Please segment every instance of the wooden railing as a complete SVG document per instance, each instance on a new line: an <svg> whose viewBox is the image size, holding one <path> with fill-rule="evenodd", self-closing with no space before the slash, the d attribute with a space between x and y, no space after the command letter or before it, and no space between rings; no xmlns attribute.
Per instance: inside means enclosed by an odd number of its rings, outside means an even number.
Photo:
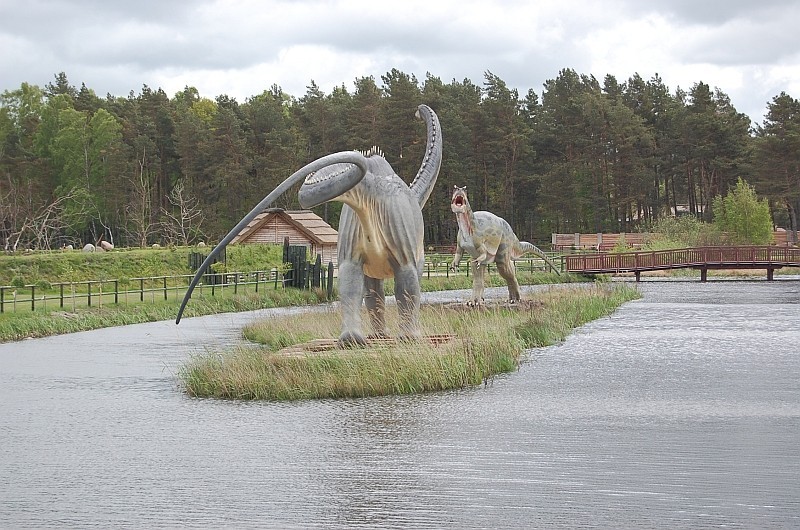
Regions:
<svg viewBox="0 0 800 530"><path fill-rule="evenodd" d="M0 286L0 313L25 309L31 311L56 307L60 309L82 307L100 307L111 304L128 304L166 300L171 296L177 300L183 296L193 275L145 277L127 279L95 280L46 284L36 284ZM284 276L277 270L268 271L234 272L214 274L215 281L200 284L197 293L216 296L227 293L236 294L242 289L258 292L260 288L270 287L275 289L284 287Z"/></svg>
<svg viewBox="0 0 800 530"><path fill-rule="evenodd" d="M627 246L637 250L653 238L654 234L648 233L551 233L551 242L553 250L591 250L603 252L607 252L613 249L619 244L623 243ZM778 230L773 232L772 241L772 246L791 246L797 242L797 233L790 231Z"/></svg>
<svg viewBox="0 0 800 530"><path fill-rule="evenodd" d="M704 282L707 269L767 269L768 279L772 279L773 270L783 267L800 267L800 248L768 246L730 246L728 247L704 247L651 251L641 251L622 253L606 253L573 255L565 256L565 264L567 272L582 273L586 274L634 272L639 280L639 272L685 268L701 269L701 278Z"/></svg>

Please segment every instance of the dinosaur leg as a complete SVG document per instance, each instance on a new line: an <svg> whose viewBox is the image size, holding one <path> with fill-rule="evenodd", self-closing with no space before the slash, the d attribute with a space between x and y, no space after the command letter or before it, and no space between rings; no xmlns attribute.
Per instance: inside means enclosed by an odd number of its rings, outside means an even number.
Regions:
<svg viewBox="0 0 800 530"><path fill-rule="evenodd" d="M457 244L453 260L450 268L453 272L457 270L463 255L463 249L460 244Z"/></svg>
<svg viewBox="0 0 800 530"><path fill-rule="evenodd" d="M342 329L339 339L340 345L366 344L366 340L361 328L361 307L364 294L365 279L361 264L350 261L339 262L339 287L342 321Z"/></svg>
<svg viewBox="0 0 800 530"><path fill-rule="evenodd" d="M477 264L474 260L471 265L473 276L473 291L470 303L474 305L478 305L483 303L484 284L487 265L483 264Z"/></svg>
<svg viewBox="0 0 800 530"><path fill-rule="evenodd" d="M399 319L399 339L408 341L419 340L422 336L419 323L420 289L419 270L415 265L398 266L395 270L395 294Z"/></svg>
<svg viewBox="0 0 800 530"><path fill-rule="evenodd" d="M480 253L477 257L473 258L473 262L479 265L483 264L490 263L494 257L494 254L490 254L487 249L484 245L480 245L476 250Z"/></svg>
<svg viewBox="0 0 800 530"><path fill-rule="evenodd" d="M365 276L365 302L370 320L372 332L371 337L379 337L381 338L388 337L385 324L385 298L383 280L376 279Z"/></svg>
<svg viewBox="0 0 800 530"><path fill-rule="evenodd" d="M504 259L496 261L499 274L503 277L507 284L509 293L509 302L513 303L521 300L519 285L515 275L515 266L513 261L506 255Z"/></svg>

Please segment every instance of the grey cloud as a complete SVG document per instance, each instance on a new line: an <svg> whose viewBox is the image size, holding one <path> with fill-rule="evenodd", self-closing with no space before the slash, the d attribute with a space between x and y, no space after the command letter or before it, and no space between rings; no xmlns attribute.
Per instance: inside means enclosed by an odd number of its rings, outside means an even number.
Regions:
<svg viewBox="0 0 800 530"><path fill-rule="evenodd" d="M751 18L758 19L771 12L780 11L787 9L796 9L797 0L727 0L720 2L697 0L672 0L660 1L624 0L624 10L629 13L634 14L658 13L665 16L674 18L681 23L712 25L721 24L739 18Z"/></svg>

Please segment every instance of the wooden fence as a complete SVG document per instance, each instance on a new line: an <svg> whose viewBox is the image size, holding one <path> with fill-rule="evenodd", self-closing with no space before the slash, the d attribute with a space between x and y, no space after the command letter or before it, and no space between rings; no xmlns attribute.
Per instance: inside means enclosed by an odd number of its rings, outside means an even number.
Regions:
<svg viewBox="0 0 800 530"><path fill-rule="evenodd" d="M135 278L127 279L94 280L48 284L29 284L18 286L0 286L0 313L19 311L35 311L39 309L74 309L78 307L100 307L104 305L154 302L182 298L193 275L178 275ZM285 272L275 269L264 271L214 273L200 283L195 291L199 295L222 296L248 290L256 292L268 288L279 289L287 287L310 288L322 288L331 299L333 292L335 269L332 263L322 268L319 257L314 263L301 261ZM450 271L451 256L426 262L422 274L428 278L435 276L469 275L469 267L464 260L458 271ZM550 269L539 257L516 261L517 270L531 272ZM552 260L564 270L562 260L554 255ZM492 263L489 267L490 274L495 271Z"/></svg>

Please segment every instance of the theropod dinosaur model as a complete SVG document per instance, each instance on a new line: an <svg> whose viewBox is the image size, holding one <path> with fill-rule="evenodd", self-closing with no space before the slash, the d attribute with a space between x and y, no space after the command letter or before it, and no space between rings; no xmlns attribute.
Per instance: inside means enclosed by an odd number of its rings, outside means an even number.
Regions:
<svg viewBox="0 0 800 530"><path fill-rule="evenodd" d="M424 264L423 219L421 210L433 190L442 162L442 141L438 117L427 105L419 105L416 115L427 123L427 140L425 156L415 178L409 187L395 172L376 148L364 153L353 151L335 153L315 160L293 174L267 196L231 230L212 251L201 266L190 284L176 319L177 324L194 288L215 256L260 213L293 185L304 178L298 197L302 208L310 208L331 200L344 202L340 219L338 245L339 291L341 303L342 327L339 344L365 344L361 323L362 299L366 302L373 334L377 336L387 336L384 316L384 279L394 277L401 339L415 339L421 337L419 325L420 281Z"/></svg>
<svg viewBox="0 0 800 530"><path fill-rule="evenodd" d="M528 252L535 252L557 273L559 272L543 251L531 243L519 240L506 220L496 215L486 211L473 212L468 201L465 187L455 186L451 201L451 209L456 215L458 225L457 246L451 269L457 268L465 250L471 257L470 264L473 275L473 291L470 303L479 304L483 302L484 280L487 264L495 261L499 273L507 283L509 294L509 301L513 303L521 300L518 282L515 275L515 268L513 260Z"/></svg>

